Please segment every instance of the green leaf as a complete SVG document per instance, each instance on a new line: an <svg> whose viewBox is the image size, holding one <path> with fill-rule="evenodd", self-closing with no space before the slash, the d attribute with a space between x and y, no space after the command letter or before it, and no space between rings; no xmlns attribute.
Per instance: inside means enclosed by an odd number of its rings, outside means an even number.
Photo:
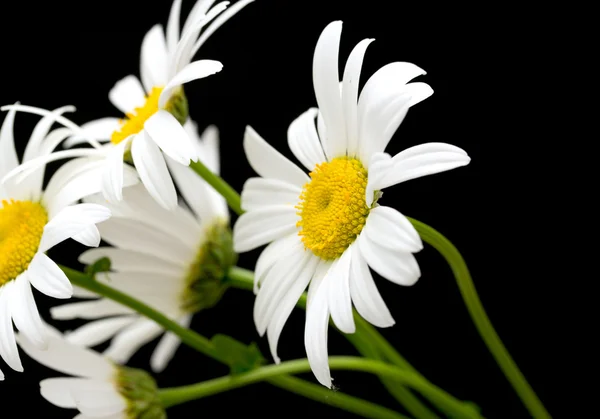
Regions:
<svg viewBox="0 0 600 419"><path fill-rule="evenodd" d="M252 370L266 363L266 361L255 343L248 345L242 343L229 336L221 334L216 334L211 340L216 350L230 368L232 374L238 374Z"/></svg>

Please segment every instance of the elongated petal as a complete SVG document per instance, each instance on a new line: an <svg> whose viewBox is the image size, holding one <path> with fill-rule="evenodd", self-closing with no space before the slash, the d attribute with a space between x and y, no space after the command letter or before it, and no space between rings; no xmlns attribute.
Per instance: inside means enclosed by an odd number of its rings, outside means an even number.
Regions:
<svg viewBox="0 0 600 419"><path fill-rule="evenodd" d="M253 129L247 125L244 138L244 149L249 162L254 171L264 178L278 179L284 181L301 188L311 179L299 168L270 145Z"/></svg>
<svg viewBox="0 0 600 419"><path fill-rule="evenodd" d="M135 108L144 106L145 100L145 92L138 78L133 75L129 75L118 81L110 91L108 97L112 104L124 114L131 113Z"/></svg>
<svg viewBox="0 0 600 419"><path fill-rule="evenodd" d="M184 84L191 81L207 77L221 71L223 67L222 63L214 60L199 60L189 64L179 71L166 85L161 93L159 100L159 105L160 109L165 107L172 94L175 89Z"/></svg>
<svg viewBox="0 0 600 419"><path fill-rule="evenodd" d="M197 154L194 145L182 125L176 120L174 116L165 110L161 109L146 121L144 128L149 136L160 148L165 154L177 162L185 166L189 165L190 160L197 160Z"/></svg>
<svg viewBox="0 0 600 419"><path fill-rule="evenodd" d="M143 40L141 48L140 70L141 80L146 92L149 94L153 87L165 86L168 80L168 60L167 48L162 25L158 24L150 29L146 34Z"/></svg>
<svg viewBox="0 0 600 419"><path fill-rule="evenodd" d="M267 245L258 258L255 269L254 282L253 290L256 295L259 291L259 287L269 271L280 258L281 260L281 255L286 254L291 247L298 243L299 239L298 234L292 234L276 240Z"/></svg>
<svg viewBox="0 0 600 419"><path fill-rule="evenodd" d="M423 249L423 245L419 235L414 227L406 217L396 210L392 208L384 206L378 206L371 210L368 217L362 234L368 235L371 240L392 251L405 252L417 252Z"/></svg>
<svg viewBox="0 0 600 419"><path fill-rule="evenodd" d="M329 158L344 156L347 149L346 132L340 88L340 81L338 69L338 57L342 26L342 21L333 21L322 31L316 46L313 61L313 81L315 93L319 109L323 117L327 131L327 148L326 153Z"/></svg>
<svg viewBox="0 0 600 419"><path fill-rule="evenodd" d="M126 363L137 350L160 335L163 331L162 327L150 320L141 319L120 332L112 341L109 347L103 354L117 363Z"/></svg>
<svg viewBox="0 0 600 419"><path fill-rule="evenodd" d="M296 223L299 219L293 206L273 206L244 213L238 219L234 226L233 231L234 248L236 252L245 252L297 231Z"/></svg>
<svg viewBox="0 0 600 419"><path fill-rule="evenodd" d="M9 282L0 289L0 357L7 363L9 367L16 371L21 372L24 370L23 369L16 343L12 321L12 315L10 307L10 301L12 294L10 288L15 285Z"/></svg>
<svg viewBox="0 0 600 419"><path fill-rule="evenodd" d="M83 319L94 319L108 316L130 314L134 311L133 310L111 300L103 299L96 299L98 300L87 301L65 304L60 306L52 307L50 310L51 317L56 320L70 320L78 318Z"/></svg>
<svg viewBox="0 0 600 419"><path fill-rule="evenodd" d="M345 333L355 333L355 327L352 310L352 302L350 294L350 266L353 252L351 248L352 244L333 265L329 271L325 279L326 288L322 291L327 293L328 303L331 317L338 329Z"/></svg>
<svg viewBox="0 0 600 419"><path fill-rule="evenodd" d="M242 208L246 211L250 211L260 209L265 209L268 207L281 205L295 207L298 203L302 189L294 185L280 180L255 177L247 180L243 187L241 196L242 204Z"/></svg>
<svg viewBox="0 0 600 419"><path fill-rule="evenodd" d="M14 138L13 129L16 110L13 108L7 113L0 129L0 178L5 176L10 171L18 166L18 161L14 143Z"/></svg>
<svg viewBox="0 0 600 419"><path fill-rule="evenodd" d="M59 299L64 299L71 298L73 291L72 285L67 277L61 269L44 253L38 252L32 260L28 268L28 276L29 280L34 287L41 292L51 297Z"/></svg>
<svg viewBox="0 0 600 419"><path fill-rule="evenodd" d="M158 373L163 371L174 355L182 340L178 336L171 332L167 332L160 340L150 359L150 364L153 372ZM190 324L192 319L192 315L185 315L178 322L180 325L187 328Z"/></svg>
<svg viewBox="0 0 600 419"><path fill-rule="evenodd" d="M90 225L82 231L73 236L72 235L72 239L86 246L91 247L96 247L100 245L101 239L100 233L98 229L95 225Z"/></svg>
<svg viewBox="0 0 600 419"><path fill-rule="evenodd" d="M105 166L102 176L102 191L106 200L111 203L116 203L122 201L122 191L124 184L124 175L123 177L124 166L123 157L126 149L137 136L130 136L112 148L107 154Z"/></svg>
<svg viewBox="0 0 600 419"><path fill-rule="evenodd" d="M136 166L140 179L152 197L161 205L168 210L174 210L177 206L177 196L175 188L167 168L165 160L158 146L149 138L148 134L143 131L133 141L131 149L133 160Z"/></svg>
<svg viewBox="0 0 600 419"><path fill-rule="evenodd" d="M359 247L355 245L351 247L353 252L350 270L350 292L352 300L357 311L365 320L378 327L389 327L396 324L388 308L380 294L376 286L366 261L362 256L360 252Z"/></svg>
<svg viewBox="0 0 600 419"><path fill-rule="evenodd" d="M181 0L174 0L170 10L168 21L166 29L166 39L167 51L169 55L169 59L172 58L176 48L179 39L180 27Z"/></svg>
<svg viewBox="0 0 600 419"><path fill-rule="evenodd" d="M174 275L182 271L182 267L158 256L140 251L135 250L107 247L101 247L94 249L90 249L83 253L79 257L79 262L86 264L91 264L102 258L106 257L110 259L111 263L111 269L120 272L153 272Z"/></svg>
<svg viewBox="0 0 600 419"><path fill-rule="evenodd" d="M43 350L47 348L47 334L44 326L39 314L37 306L33 296L28 276L27 270L14 280L15 283L10 300L10 309L14 323L17 329L33 343L37 347Z"/></svg>
<svg viewBox="0 0 600 419"><path fill-rule="evenodd" d="M109 339L122 329L137 320L135 316L118 316L98 320L90 322L80 327L75 330L65 334L65 338L70 342L80 346L92 347L102 343Z"/></svg>
<svg viewBox="0 0 600 419"><path fill-rule="evenodd" d="M78 409L85 415L101 419L108 416L124 412L127 407L127 400L118 392L115 383L91 380L86 380L76 387L71 388L70 392L75 402Z"/></svg>
<svg viewBox="0 0 600 419"><path fill-rule="evenodd" d="M81 384L82 381L87 381L87 378L74 378L51 378L40 381L40 392L43 398L55 405L62 408L76 408L76 404L71 394L70 389Z"/></svg>
<svg viewBox="0 0 600 419"><path fill-rule="evenodd" d="M310 108L293 121L290 125L287 133L288 139L288 144L291 150L298 160L311 172L317 164L327 161L323 148L316 129L315 120L318 112L317 108Z"/></svg>
<svg viewBox="0 0 600 419"><path fill-rule="evenodd" d="M89 136L95 138L99 141L108 141L114 132L119 129L121 125L121 120L118 118L110 117L106 117L90 121L81 125L81 129ZM85 142L85 137L76 134L71 136L65 141L64 146L68 148Z"/></svg>

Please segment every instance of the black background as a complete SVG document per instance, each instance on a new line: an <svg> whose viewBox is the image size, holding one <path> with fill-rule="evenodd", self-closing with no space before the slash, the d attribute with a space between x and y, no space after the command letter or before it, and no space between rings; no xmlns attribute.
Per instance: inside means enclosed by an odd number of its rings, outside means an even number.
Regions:
<svg viewBox="0 0 600 419"><path fill-rule="evenodd" d="M448 142L466 150L473 160L467 167L401 184L387 190L382 203L431 225L451 239L465 257L486 310L506 346L550 412L555 412L557 399L549 370L559 329L556 301L560 285L548 267L557 253L541 251L534 238L548 227L537 206L545 195L547 178L537 166L547 159L535 142L540 136L534 84L543 75L535 60L545 39L519 10L496 5L441 7L433 4L389 1L356 2L313 0L296 1L256 0L215 33L196 57L220 60L224 65L222 73L185 85L193 118L202 127L215 123L221 131L222 174L239 191L245 179L254 175L240 147L245 125L250 123L263 137L290 158L285 134L290 121L315 103L312 85L312 55L319 33L331 20L344 20L340 54L342 66L354 44L367 37L376 39L367 52L362 73L362 84L379 67L393 61L411 61L429 72L420 78L435 89L432 97L412 108L387 149L392 155L409 146L432 141ZM106 98L113 83L128 74L139 74L139 50L144 33L155 23L166 24L171 1L107 1L41 4L16 3L4 13L1 105L15 102L52 109L70 103L79 109L71 118L78 123L105 116L120 116ZM378 285L397 323L381 333L428 379L460 399L477 402L486 418L529 417L481 340L468 315L448 266L428 245L417 257L423 273L415 287L403 288L379 279ZM244 414L271 418L310 414L315 417L352 417L347 413L260 383L170 409L169 417L208 417ZM253 294L231 289L217 307L196 316L192 327L207 337L225 332L245 342L258 341L264 353L269 354L265 339L258 338L252 319ZM38 380L58 375L22 355L26 372L17 374L2 364L7 379L0 384L0 400L3 404L15 396L30 402L19 406L20 416L70 418L76 413L52 406L38 395ZM166 372L156 376L160 387L182 385L227 374L226 368L182 345ZM375 378L357 373L333 372L339 390L395 408L394 402ZM302 310L292 314L279 342L281 359L304 358ZM22 149L37 118L18 113L16 127L18 148ZM354 350L336 331L330 330L330 354L354 354ZM77 247L66 244L50 253L56 260L73 266ZM139 351L129 365L146 368L151 346ZM239 265L253 269L258 251L241 255ZM37 294L41 314L48 319L48 308L56 302ZM53 323L64 330L76 326L75 322ZM193 0L183 0L184 14L192 7ZM1 418L17 417L4 411ZM310 373L304 378L316 382Z"/></svg>

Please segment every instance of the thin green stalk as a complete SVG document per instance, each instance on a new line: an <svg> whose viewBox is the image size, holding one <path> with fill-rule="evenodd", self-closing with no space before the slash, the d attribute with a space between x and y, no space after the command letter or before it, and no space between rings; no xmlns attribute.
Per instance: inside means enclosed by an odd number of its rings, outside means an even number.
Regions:
<svg viewBox="0 0 600 419"><path fill-rule="evenodd" d="M154 309L140 301L130 296L97 281L90 275L59 265L72 284L96 293L128 307L147 317L177 335L183 343L212 358L226 364L227 360L216 349L211 341L197 333L178 324ZM291 377L280 376L275 378L265 377L271 384L327 404L331 397L331 390L319 385L313 385ZM399 415L390 417L389 410L377 405L361 399L347 396L347 405L341 403L334 405L370 418L384 417L395 418L403 418ZM388 416L376 416L386 411Z"/></svg>
<svg viewBox="0 0 600 419"><path fill-rule="evenodd" d="M453 412L453 417L470 418L480 418L479 413L470 406L455 399L451 396L418 375L391 365L378 361L358 357L334 356L329 358L330 369L336 369L366 372L393 379L398 382L408 386L439 401L448 410ZM282 375L292 375L311 371L309 360L301 359L281 363L277 365L270 365L242 374L182 387L160 390L161 397L167 406L177 404L196 399L220 392L265 380Z"/></svg>
<svg viewBox="0 0 600 419"><path fill-rule="evenodd" d="M191 162L190 167L200 176L225 198L229 206L235 213L239 215L243 213L240 196L235 189L234 189L219 176L215 174L209 169L199 160L196 162Z"/></svg>
<svg viewBox="0 0 600 419"><path fill-rule="evenodd" d="M506 377L530 413L535 418L550 418L549 414L542 403L517 366L499 337L485 311L474 285L469 271L463 257L454 245L443 235L431 227L417 220L408 218L424 241L436 249L446 260L450 266L455 277L463 299L470 315L480 335Z"/></svg>

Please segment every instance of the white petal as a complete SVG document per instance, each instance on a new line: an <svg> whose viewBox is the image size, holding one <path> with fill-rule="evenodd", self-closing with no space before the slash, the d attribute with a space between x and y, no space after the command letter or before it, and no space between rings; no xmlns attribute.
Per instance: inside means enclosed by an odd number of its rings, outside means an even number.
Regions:
<svg viewBox="0 0 600 419"><path fill-rule="evenodd" d="M329 270L324 280L325 286L321 292L327 293L328 303L329 308L332 319L339 330L345 333L355 333L355 327L352 310L352 302L350 294L350 287L349 283L351 258L353 245L351 245L333 265Z"/></svg>
<svg viewBox="0 0 600 419"><path fill-rule="evenodd" d="M259 209L264 209L271 206L277 206L282 205L295 207L298 203L302 189L294 185L280 180L255 177L247 180L243 187L241 196L242 204L242 208L246 211L251 211Z"/></svg>
<svg viewBox="0 0 600 419"><path fill-rule="evenodd" d="M162 327L150 320L141 319L120 332L112 341L109 347L103 354L117 363L126 363L137 350L160 335L163 331Z"/></svg>
<svg viewBox="0 0 600 419"><path fill-rule="evenodd" d="M130 314L134 311L133 310L114 301L102 298L102 299L65 304L60 306L52 307L50 310L51 317L56 320L70 320L78 318L83 319L94 319L108 316Z"/></svg>
<svg viewBox="0 0 600 419"><path fill-rule="evenodd" d="M142 131L133 141L131 149L133 159L142 182L152 197L161 205L168 210L172 210L177 207L177 194L163 156L157 145L151 140L146 132Z"/></svg>
<svg viewBox="0 0 600 419"><path fill-rule="evenodd" d="M375 39L365 39L358 43L355 47L348 58L344 71L343 81L342 96L344 115L346 123L347 147L349 156L356 156L359 150L358 146L359 142L358 121L358 91L363 60L366 50L369 45Z"/></svg>
<svg viewBox="0 0 600 419"><path fill-rule="evenodd" d="M121 121L119 118L109 117L105 117L82 124L81 129L90 136L97 139L99 141L108 141L114 132L120 129ZM78 135L73 135L65 141L64 146L68 148L86 142L85 137Z"/></svg>
<svg viewBox="0 0 600 419"><path fill-rule="evenodd" d="M99 167L102 167L104 163L104 157L79 157L64 163L58 169L52 176L47 185L44 192L44 201L59 194L65 185L89 171L92 171Z"/></svg>
<svg viewBox="0 0 600 419"><path fill-rule="evenodd" d="M312 255L307 255L308 261L299 274L285 292L285 293L277 302L277 306L268 325L267 332L270 350L275 363L279 363L280 359L277 354L277 344L283 328L293 309L312 278L315 272L319 259Z"/></svg>
<svg viewBox="0 0 600 419"><path fill-rule="evenodd" d="M282 205L280 206L273 206L244 213L239 217L234 226L233 230L234 250L239 253L248 251L297 231L296 225L298 218L295 207Z"/></svg>
<svg viewBox="0 0 600 419"><path fill-rule="evenodd" d="M380 173L376 173L377 181L372 187L378 190L409 180L424 176L438 173L466 165L470 162L470 158L464 150L449 144L441 143L426 143L405 150L399 153L391 159L390 166L383 168Z"/></svg>
<svg viewBox="0 0 600 419"><path fill-rule="evenodd" d="M288 140L288 144L291 150L298 160L311 172L317 164L327 161L323 148L316 129L315 120L318 112L317 108L310 108L293 121L290 125L287 132Z"/></svg>
<svg viewBox="0 0 600 419"><path fill-rule="evenodd" d="M18 330L40 349L45 349L47 346L47 337L46 330L40 317L34 297L32 293L27 270L14 280L14 285L9 302L14 324Z"/></svg>
<svg viewBox="0 0 600 419"><path fill-rule="evenodd" d="M9 289L13 284L10 282L0 287L0 357L7 363L9 367L18 372L22 372L23 370L16 343L12 321L12 314L10 308L10 304L9 300L12 294Z"/></svg>
<svg viewBox="0 0 600 419"><path fill-rule="evenodd" d="M171 59L175 51L179 38L180 26L180 22L181 0L174 0L170 11L167 25L166 30L166 38L167 50L169 54L169 59Z"/></svg>
<svg viewBox="0 0 600 419"><path fill-rule="evenodd" d="M311 283L307 302L305 332L305 346L309 363L315 376L320 383L329 388L333 387L328 362L328 351L327 347L328 335L329 311L327 303L327 292L325 284L321 278L315 277Z"/></svg>
<svg viewBox="0 0 600 419"><path fill-rule="evenodd" d="M417 252L423 249L423 245L418 233L414 227L406 217L396 210L392 208L384 206L377 206L370 211L362 234L368 235L371 240L392 251L407 252Z"/></svg>
<svg viewBox="0 0 600 419"><path fill-rule="evenodd" d="M339 46L342 28L342 21L334 21L325 28L320 36L315 49L313 61L313 81L315 93L319 109L323 117L327 132L326 154L330 158L346 155L347 144L346 137L346 129L343 112L342 101L339 85L340 81L338 70L338 65Z"/></svg>
<svg viewBox="0 0 600 419"><path fill-rule="evenodd" d="M136 316L119 316L93 321L88 323L80 327L75 330L65 334L65 338L70 342L80 346L91 347L95 346L104 342L113 336L122 329L136 320Z"/></svg>
<svg viewBox="0 0 600 419"><path fill-rule="evenodd" d="M100 273L96 275L96 279L126 294L135 295L140 298L145 295L148 296L154 296L159 299L162 298L165 302L170 301L175 302L179 300L178 298L185 287L185 273L183 272L176 276L169 276L162 273L155 272L151 273L147 272L113 272L109 273Z"/></svg>
<svg viewBox="0 0 600 419"><path fill-rule="evenodd" d="M140 72L142 83L147 93L150 93L153 87L164 87L168 80L168 56L166 42L163 31L162 26L158 24L150 29L143 38L141 49Z"/></svg>
<svg viewBox="0 0 600 419"><path fill-rule="evenodd" d="M150 137L160 148L165 154L180 164L187 166L191 160L197 160L197 154L194 146L186 131L173 115L166 111L161 109L153 115L145 122L144 129Z"/></svg>
<svg viewBox="0 0 600 419"><path fill-rule="evenodd" d="M104 257L110 258L111 264L111 269L115 271L126 272L153 272L171 275L176 275L182 272L182 267L167 260L153 255L134 250L106 247L99 247L101 248L90 249L81 254L78 259L80 263L89 265Z"/></svg>
<svg viewBox="0 0 600 419"><path fill-rule="evenodd" d="M365 320L378 327L389 327L396 324L388 309L375 284L366 261L362 256L358 246L354 245L352 248L352 258L350 270L350 292L352 300L357 311Z"/></svg>
<svg viewBox="0 0 600 419"><path fill-rule="evenodd" d="M38 251L44 252L61 242L85 230L91 225L107 220L111 214L109 209L101 205L84 203L86 204L79 204L67 207L62 210L52 219L46 224Z"/></svg>
<svg viewBox="0 0 600 419"><path fill-rule="evenodd" d="M95 352L68 342L62 336L51 333L48 339L48 346L46 350L41 350L38 348L23 335L18 335L18 343L23 350L38 363L62 373L75 376L100 379L111 379L115 372L113 365L99 354Z"/></svg>
<svg viewBox="0 0 600 419"><path fill-rule="evenodd" d="M167 332L161 339L151 356L150 363L153 372L158 373L164 370L175 354L175 353L181 342L180 338L172 332ZM191 322L192 315L186 315L177 322L182 326L188 328Z"/></svg>
<svg viewBox="0 0 600 419"><path fill-rule="evenodd" d="M127 401L118 391L115 383L91 380L86 380L76 387L71 387L70 392L76 403L77 408L85 415L101 419L107 416L114 415L121 412L124 412L127 407Z"/></svg>
<svg viewBox="0 0 600 419"><path fill-rule="evenodd" d="M128 146L134 138L134 136L130 136L111 148L106 156L105 167L102 176L102 191L106 200L111 203L116 203L122 201L122 191L124 184L124 178L123 174L124 168L124 164L123 159L125 151Z"/></svg>
<svg viewBox="0 0 600 419"><path fill-rule="evenodd" d="M4 177L7 173L17 167L19 163L18 161L14 143L13 127L16 110L14 109L10 109L5 118L0 129L0 177Z"/></svg>
<svg viewBox="0 0 600 419"><path fill-rule="evenodd" d="M258 258L255 266L254 285L253 289L255 294L259 292L259 287L269 271L277 261L281 259L281 255L286 254L290 248L300 241L300 240L297 234L292 234L276 240L267 245Z"/></svg>
<svg viewBox="0 0 600 419"><path fill-rule="evenodd" d="M72 236L72 239L86 246L91 247L96 247L100 245L101 239L100 233L98 229L95 225L91 225L76 235Z"/></svg>
<svg viewBox="0 0 600 419"><path fill-rule="evenodd" d="M43 398L55 405L62 408L76 408L76 404L71 394L70 389L75 388L80 385L82 381L87 381L90 379L84 378L51 378L40 381L40 392Z"/></svg>
<svg viewBox="0 0 600 419"><path fill-rule="evenodd" d="M281 154L264 140L257 132L248 125L245 132L243 144L246 155L251 166L256 173L265 178L279 179L301 188L311 179L307 176L303 171Z"/></svg>
<svg viewBox="0 0 600 419"><path fill-rule="evenodd" d="M71 298L73 291L72 285L63 271L59 268L57 264L53 261L44 253L38 252L32 260L28 268L28 278L32 285L39 291L51 297L59 299L64 299Z"/></svg>
<svg viewBox="0 0 600 419"><path fill-rule="evenodd" d="M133 75L128 75L117 82L109 92L109 101L124 114L131 113L136 107L142 107L145 103L145 93L141 84L137 77Z"/></svg>
<svg viewBox="0 0 600 419"><path fill-rule="evenodd" d="M265 333L275 311L281 299L300 275L312 255L310 252L304 251L302 242L298 241L284 253L267 274L258 293L254 306L253 314L256 327L258 332L261 336Z"/></svg>
<svg viewBox="0 0 600 419"><path fill-rule="evenodd" d="M223 66L220 62L212 60L199 60L189 64L179 71L166 85L161 93L159 100L159 107L164 109L174 90L185 83L212 75L221 71Z"/></svg>
<svg viewBox="0 0 600 419"><path fill-rule="evenodd" d="M417 262L412 253L406 252L394 252L382 246L377 242L370 239L367 235L361 234L357 240L361 253L371 268L383 277L397 284L408 286L412 285L417 281L420 276L420 270Z"/></svg>

